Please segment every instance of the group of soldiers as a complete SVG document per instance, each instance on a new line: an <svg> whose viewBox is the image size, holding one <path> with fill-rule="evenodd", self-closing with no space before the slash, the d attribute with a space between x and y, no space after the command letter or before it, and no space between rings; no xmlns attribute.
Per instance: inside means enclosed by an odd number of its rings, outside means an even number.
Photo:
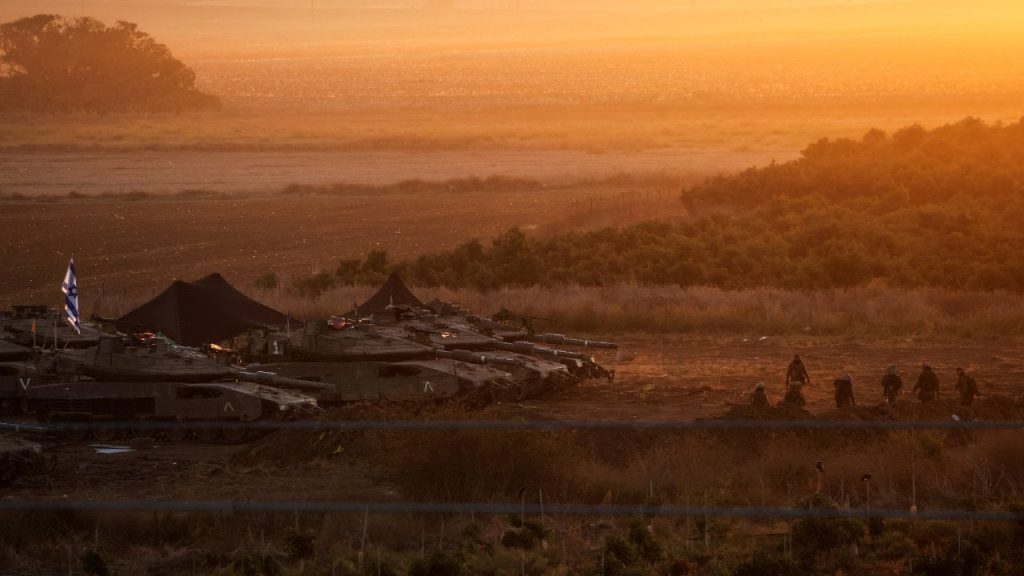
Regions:
<svg viewBox="0 0 1024 576"><path fill-rule="evenodd" d="M807 404L802 392L803 386L810 384L810 378L805 366L798 353L789 364L786 374L786 391L782 403L801 407ZM925 362L912 390L921 402L928 402L939 398L939 380L931 365ZM853 380L849 373L844 373L834 380L833 384L837 408L851 407L856 405L853 390ZM904 384L895 365L889 365L881 378L882 393L887 403L894 404ZM970 407L979 392L976 380L962 369L958 367L956 389L959 395L959 404ZM751 395L751 403L756 406L768 406L769 402L763 383L758 383Z"/></svg>

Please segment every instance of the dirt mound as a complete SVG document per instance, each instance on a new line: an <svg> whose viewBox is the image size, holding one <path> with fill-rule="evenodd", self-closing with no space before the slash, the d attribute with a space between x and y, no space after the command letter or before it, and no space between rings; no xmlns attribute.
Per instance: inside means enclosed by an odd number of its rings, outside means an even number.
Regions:
<svg viewBox="0 0 1024 576"><path fill-rule="evenodd" d="M322 430L285 429L275 431L252 443L232 458L234 463L244 465L270 464L285 465L334 457L343 453L364 435L364 431L360 430L326 429ZM393 405L357 404L327 411L318 417L317 421L372 420L384 420L408 417L408 413Z"/></svg>
<svg viewBox="0 0 1024 576"><path fill-rule="evenodd" d="M297 463L338 457L342 455L354 459L370 456L369 452L375 450L375 439L388 433L416 434L416 430L396 432L378 429L287 429L276 431L250 444L233 458L233 462L243 465L272 464L282 466ZM397 404L378 404L364 403L331 409L320 415L315 421L390 421L469 420L517 420L540 417L531 409L518 404L498 404L479 411L467 411L455 405Z"/></svg>
<svg viewBox="0 0 1024 576"><path fill-rule="evenodd" d="M1024 405L1019 400L999 395L988 395L977 398L971 408L977 419L993 421L1017 421L1024 420Z"/></svg>
<svg viewBox="0 0 1024 576"><path fill-rule="evenodd" d="M780 403L775 406L763 406L743 405L733 406L724 414L714 419L727 420L785 421L794 420L813 420L815 416L802 408L790 404Z"/></svg>
<svg viewBox="0 0 1024 576"><path fill-rule="evenodd" d="M944 398L924 403L914 400L901 400L889 408L899 421L935 421L939 422L957 420L1019 421L1024 420L1024 404L1005 396L994 395L977 398L971 407L961 406L955 398Z"/></svg>
<svg viewBox="0 0 1024 576"><path fill-rule="evenodd" d="M892 406L883 404L875 406L858 406L840 409L835 409L818 415L818 419L822 420L853 421L893 421L899 419L898 414L894 411Z"/></svg>

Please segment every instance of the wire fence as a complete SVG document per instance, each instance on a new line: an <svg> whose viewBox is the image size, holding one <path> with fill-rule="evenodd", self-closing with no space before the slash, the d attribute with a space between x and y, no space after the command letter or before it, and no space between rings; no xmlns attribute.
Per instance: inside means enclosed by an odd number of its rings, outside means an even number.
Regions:
<svg viewBox="0 0 1024 576"><path fill-rule="evenodd" d="M1011 521L1024 522L1024 511L998 511L947 509L932 510L849 508L745 507L655 505L603 505L471 502L456 503L438 502L388 502L275 500L56 500L2 499L0 503L0 511L82 511L105 512L117 511L235 513L246 512L337 513L458 514L598 516L700 517L757 519L840 518L862 518L941 520Z"/></svg>
<svg viewBox="0 0 1024 576"><path fill-rule="evenodd" d="M1024 421L964 421L952 420L946 421L789 420L495 420L329 420L263 421L211 420L75 421L38 424L15 422L0 422L0 430L43 433L74 430L119 429L138 431L154 431L180 429L202 429L214 426L224 429L241 430L301 430L314 431L337 430L583 430L738 430L765 429L802 430L1024 430Z"/></svg>

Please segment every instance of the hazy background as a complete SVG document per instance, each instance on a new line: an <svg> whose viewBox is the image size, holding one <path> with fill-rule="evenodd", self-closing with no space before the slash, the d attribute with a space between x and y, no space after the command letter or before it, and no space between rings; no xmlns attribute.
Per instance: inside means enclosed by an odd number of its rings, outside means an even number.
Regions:
<svg viewBox="0 0 1024 576"><path fill-rule="evenodd" d="M324 183L337 181L384 182L415 177L436 179L490 174L567 179L620 172L708 174L793 158L807 143L821 137L859 136L872 126L890 130L917 122L930 128L971 115L990 122L1020 118L1024 89L1024 5L1017 1L700 0L632 2L545 2L528 0L401 2L322 0L6 0L0 4L0 21L45 12L136 22L198 73L198 88L221 97L225 108L215 115L0 119L1 160L11 177L2 190L24 194L81 192L170 191L199 188L229 191L277 188L285 181ZM246 170L210 173L211 151L250 153L223 162ZM507 153L525 150L552 154L538 175L534 157ZM175 152L164 159L124 154L138 149ZM477 160L451 162L447 152L473 152ZM57 175L37 168L54 162L64 169ZM294 158L294 152L327 151L327 155Z"/></svg>
<svg viewBox="0 0 1024 576"><path fill-rule="evenodd" d="M321 0L5 0L0 6L2 21L42 12L134 21L196 69L201 86L222 96L230 106L289 108L305 111L452 106L467 108L631 105L635 107L764 104L815 106L844 104L860 106L942 104L978 114L966 106L1006 104L1019 96L1024 68L1024 5L1015 0L952 1L754 0L614 2L546 2L525 0L404 2Z"/></svg>
<svg viewBox="0 0 1024 576"><path fill-rule="evenodd" d="M48 208L45 214L30 204L5 206L9 239L2 251L18 269L0 288L23 299L50 289L50 276L62 274L69 248L80 236L63 211L94 232L99 218L111 247L157 241L144 217L175 224L160 241L165 259L144 251L137 262L161 264L136 270L97 243L91 255L112 283L153 286L170 277L197 277L214 269L251 278L275 266L306 271L381 247L405 258L519 225L528 230L564 231L580 226L624 225L641 219L682 213L674 199L679 186L712 175L796 158L807 145L822 137L860 137L873 126L890 132L916 122L931 128L973 116L988 122L1015 121L1024 114L1024 4L1018 1L686 0L679 2L545 2L528 0L425 2L313 0L2 0L0 21L46 12L135 22L196 71L198 88L221 97L223 110L191 114L63 115L0 115L0 197L126 194ZM234 194L278 192L289 184L390 183L406 179L443 180L496 174L536 180L541 188L515 196L536 206L512 206L490 193L437 198L395 196L386 208L377 195L317 201L288 197L237 204L232 200L131 203L132 193L227 192ZM587 182L620 173L665 176L677 184L654 190L656 201L631 203L650 190L628 183L611 190ZM39 228L59 228L52 250L30 240ZM278 248L253 253L251 246L273 228ZM455 205L471 214L459 222L445 215ZM324 214L334 214L327 230L308 223ZM424 223L424 206L442 210ZM595 198L608 214L590 214Z"/></svg>

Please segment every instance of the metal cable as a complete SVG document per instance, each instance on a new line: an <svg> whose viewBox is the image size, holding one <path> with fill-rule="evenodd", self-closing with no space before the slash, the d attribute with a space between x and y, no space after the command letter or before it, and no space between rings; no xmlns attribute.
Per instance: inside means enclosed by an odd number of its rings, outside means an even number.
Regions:
<svg viewBox="0 0 1024 576"><path fill-rule="evenodd" d="M549 515L588 516L653 516L666 517L705 516L723 518L777 519L802 518L860 518L999 521L1024 521L1024 512L961 510L919 510L915 512L903 509L755 507L689 506L545 504L516 503L367 502L350 501L260 500L44 500L4 499L0 501L0 512L23 511L31 512L50 511L138 511L227 513L250 512L328 513L377 513L506 514Z"/></svg>
<svg viewBox="0 0 1024 576"><path fill-rule="evenodd" d="M666 430L718 430L747 429L825 430L1024 430L1024 421L876 421L854 420L573 420L351 420L241 421L221 420L153 421L100 421L29 424L14 422L0 422L0 430L42 432L73 430L114 429L144 430L203 429L213 426L225 429L266 430L532 430L588 430L599 429Z"/></svg>

